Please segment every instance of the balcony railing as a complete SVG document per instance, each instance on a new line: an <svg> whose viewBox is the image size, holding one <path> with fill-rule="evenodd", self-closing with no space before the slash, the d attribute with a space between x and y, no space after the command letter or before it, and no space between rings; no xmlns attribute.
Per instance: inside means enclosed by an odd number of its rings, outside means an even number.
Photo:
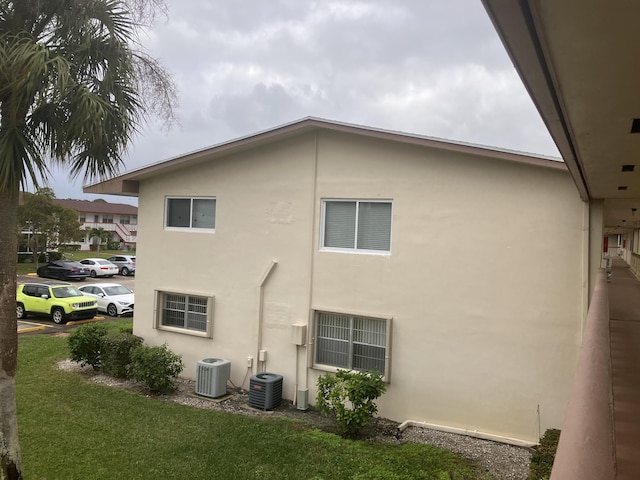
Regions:
<svg viewBox="0 0 640 480"><path fill-rule="evenodd" d="M83 228L93 229L96 228L102 228L106 231L112 232L116 232L123 241L127 243L135 243L137 240L137 236L132 234L127 225L116 223L92 222L83 222Z"/></svg>
<svg viewBox="0 0 640 480"><path fill-rule="evenodd" d="M597 278L584 329L582 346L554 464L550 480L611 480L616 479L611 362L609 297L607 279L605 270L601 270Z"/></svg>

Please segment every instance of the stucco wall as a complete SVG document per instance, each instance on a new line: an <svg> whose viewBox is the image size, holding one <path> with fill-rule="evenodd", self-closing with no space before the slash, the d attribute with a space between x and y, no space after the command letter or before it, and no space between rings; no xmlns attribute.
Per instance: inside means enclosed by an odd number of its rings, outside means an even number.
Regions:
<svg viewBox="0 0 640 480"><path fill-rule="evenodd" d="M297 387L308 386L313 401L318 370L305 369L313 354L291 342L291 323L309 323L314 309L331 309L393 318L389 391L379 401L380 415L399 421L410 419L536 441L539 428L560 426L578 350L582 317L583 207L567 172L320 130L317 138L310 134L142 181L140 188L135 333L156 344L166 343L185 358L185 376L194 377L196 361L207 356L231 359L233 384L248 386L247 356L257 357L258 319L263 318L262 347L267 350L267 363L253 366L284 375L284 395L291 400ZM326 252L319 249L321 202L322 198L393 199L392 246L389 256ZM213 338L207 339L153 329L153 289L174 290L215 295ZM165 195L214 195L217 200L216 233L175 232L162 229ZM259 282L273 259L278 262L264 285L261 318Z"/></svg>
<svg viewBox="0 0 640 480"><path fill-rule="evenodd" d="M353 149L343 143L350 140L334 136L331 142L321 143L318 182L318 197L393 198L393 245L390 257L347 255L315 251L313 305L393 316L393 342L391 384L380 404L385 415L395 419L412 419L463 427L536 440L538 424L537 412L540 407L542 427L560 425L577 351L581 315L582 205L568 176L562 172L411 147L372 142ZM338 177L332 174L347 160L352 168Z"/></svg>
<svg viewBox="0 0 640 480"><path fill-rule="evenodd" d="M210 356L232 360L232 382L248 385L246 358L250 355L257 360L256 344L258 335L259 282L272 260L278 262L265 287L265 328L263 349L267 349L268 368L286 376L288 384L294 373L293 357L296 348L290 344L289 325L300 321L306 323L308 316L313 193L313 144L309 139L301 138L280 146L219 160L141 183L139 218L135 332L152 343L168 343L174 351L182 354L186 365L184 376L194 377L196 361ZM215 296L212 339L153 330L153 290L181 291ZM164 201L166 195L215 196L217 204L216 233L164 231Z"/></svg>

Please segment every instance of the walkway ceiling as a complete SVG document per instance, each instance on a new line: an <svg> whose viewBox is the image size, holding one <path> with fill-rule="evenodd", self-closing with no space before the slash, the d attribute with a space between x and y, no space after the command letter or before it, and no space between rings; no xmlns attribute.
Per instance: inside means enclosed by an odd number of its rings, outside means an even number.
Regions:
<svg viewBox="0 0 640 480"><path fill-rule="evenodd" d="M604 234L620 233L631 228L640 228L640 60L633 58L634 48L640 44L640 2L625 0L483 0L486 9L570 171L583 200L604 200Z"/></svg>

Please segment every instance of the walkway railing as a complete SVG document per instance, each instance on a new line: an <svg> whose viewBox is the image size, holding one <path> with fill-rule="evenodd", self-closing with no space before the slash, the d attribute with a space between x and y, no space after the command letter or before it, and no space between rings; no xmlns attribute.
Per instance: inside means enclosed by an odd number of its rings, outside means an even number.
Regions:
<svg viewBox="0 0 640 480"><path fill-rule="evenodd" d="M106 231L112 232L116 232L121 239L126 242L130 243L134 243L138 240L136 235L132 235L130 231L127 226L119 223L89 222L83 222L83 228L88 229L98 228L102 228Z"/></svg>
<svg viewBox="0 0 640 480"><path fill-rule="evenodd" d="M558 448L550 480L615 480L615 451L614 440L612 386L610 356L610 337L608 289L605 270L601 270L597 278L584 329L583 341Z"/></svg>

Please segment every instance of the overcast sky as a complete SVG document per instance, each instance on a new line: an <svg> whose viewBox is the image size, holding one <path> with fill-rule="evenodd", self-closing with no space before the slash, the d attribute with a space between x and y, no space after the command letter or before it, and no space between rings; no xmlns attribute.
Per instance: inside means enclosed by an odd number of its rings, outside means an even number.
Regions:
<svg viewBox="0 0 640 480"><path fill-rule="evenodd" d="M180 124L165 132L154 120L135 139L126 157L126 171L309 116L368 126L551 156L559 154L511 63L483 7L480 0L327 0L168 0L168 18L160 18L143 41L151 54L161 61L176 80L180 103L177 112ZM52 184L57 197L94 199L95 195L83 195L81 178L72 183L64 172L56 171ZM124 197L102 196L109 201L133 203Z"/></svg>

